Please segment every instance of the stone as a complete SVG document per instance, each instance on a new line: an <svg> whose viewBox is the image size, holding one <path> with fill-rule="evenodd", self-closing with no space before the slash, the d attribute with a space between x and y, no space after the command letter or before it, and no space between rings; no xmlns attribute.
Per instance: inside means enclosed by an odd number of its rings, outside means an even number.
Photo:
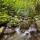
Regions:
<svg viewBox="0 0 40 40"><path fill-rule="evenodd" d="M40 20L37 20L36 22L37 26L37 30L40 31Z"/></svg>

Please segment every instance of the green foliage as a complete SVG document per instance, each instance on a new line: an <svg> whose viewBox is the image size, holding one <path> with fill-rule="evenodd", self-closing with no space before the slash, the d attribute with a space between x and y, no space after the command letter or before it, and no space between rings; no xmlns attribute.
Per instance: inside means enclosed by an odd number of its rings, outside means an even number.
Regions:
<svg viewBox="0 0 40 40"><path fill-rule="evenodd" d="M20 22L19 19L20 21L19 17L21 16L22 17L26 16L27 17L31 17L33 20L34 16L35 16L39 14L40 14L40 0L9 0L11 1L7 0L0 0L0 24L3 23L5 23L9 21L10 24L15 25ZM11 15L12 18L10 18ZM18 17L15 17L16 16Z"/></svg>
<svg viewBox="0 0 40 40"><path fill-rule="evenodd" d="M27 9L29 7L33 6L35 0L24 0L26 1L22 0L16 0L15 5L16 8Z"/></svg>
<svg viewBox="0 0 40 40"><path fill-rule="evenodd" d="M30 17L34 16L34 12L35 8L34 3L35 5L35 0L24 0L26 1L22 0L16 0L15 3L14 7L15 5L15 9L17 13L17 15L22 16L29 16L30 14ZM30 9L31 9L31 10L30 11Z"/></svg>
<svg viewBox="0 0 40 40"><path fill-rule="evenodd" d="M35 8L35 10L38 16L40 13L40 4L38 2Z"/></svg>
<svg viewBox="0 0 40 40"><path fill-rule="evenodd" d="M11 26L13 26L13 27L18 25L20 21L17 16L12 17L9 19L11 19L8 24L9 28Z"/></svg>
<svg viewBox="0 0 40 40"><path fill-rule="evenodd" d="M4 12L0 12L0 24L3 24L9 22L9 20L10 20L8 15Z"/></svg>

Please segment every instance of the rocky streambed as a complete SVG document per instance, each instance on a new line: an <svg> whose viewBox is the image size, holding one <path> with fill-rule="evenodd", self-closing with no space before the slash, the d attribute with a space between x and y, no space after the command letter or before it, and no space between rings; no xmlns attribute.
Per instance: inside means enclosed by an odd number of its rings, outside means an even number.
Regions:
<svg viewBox="0 0 40 40"><path fill-rule="evenodd" d="M31 27L30 26L28 30L25 30L25 32L21 32L20 27L16 27L14 32L14 29L6 28L4 32L3 35L1 34L1 36L0 36L1 37L1 40L40 40L40 33L37 33L37 29L31 25ZM2 37L1 36L2 36Z"/></svg>
<svg viewBox="0 0 40 40"><path fill-rule="evenodd" d="M37 23L32 22L34 23L31 23L31 25L29 25L24 21L25 22L21 22L20 25L20 26L13 28L12 26L11 28L9 27L3 28L5 27L0 28L4 31L0 33L0 40L40 40L40 30L39 32L36 24Z"/></svg>

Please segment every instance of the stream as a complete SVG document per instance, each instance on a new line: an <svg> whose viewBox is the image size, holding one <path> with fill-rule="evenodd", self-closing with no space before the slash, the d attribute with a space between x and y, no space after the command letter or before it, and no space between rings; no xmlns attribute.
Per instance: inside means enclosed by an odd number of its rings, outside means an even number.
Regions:
<svg viewBox="0 0 40 40"><path fill-rule="evenodd" d="M31 35L32 31L35 35L33 35L34 37L37 36L37 29L34 27L29 27L29 29L27 31L26 29L24 33L21 32L20 27L16 27L15 29L15 33L13 34L5 34L1 40L35 40L33 39L32 38L32 33ZM6 29L5 31L7 31ZM12 32L12 31L11 30L11 32ZM36 40L37 40L37 39L36 38Z"/></svg>

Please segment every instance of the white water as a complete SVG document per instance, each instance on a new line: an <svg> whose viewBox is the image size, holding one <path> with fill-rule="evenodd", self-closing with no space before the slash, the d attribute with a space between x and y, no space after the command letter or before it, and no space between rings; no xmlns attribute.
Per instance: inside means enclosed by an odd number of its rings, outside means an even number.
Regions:
<svg viewBox="0 0 40 40"><path fill-rule="evenodd" d="M30 32L33 31L37 32L35 31L37 31L36 28L32 27L28 27L30 28L23 33L21 33L20 28L16 28L15 30L18 36L17 37L19 38L17 39L16 37L16 40L20 40L29 39L31 36ZM18 34L19 34L20 35L18 35Z"/></svg>
<svg viewBox="0 0 40 40"><path fill-rule="evenodd" d="M30 26L28 31L30 32L34 31L35 33L37 30L37 29L33 27L31 28Z"/></svg>
<svg viewBox="0 0 40 40"><path fill-rule="evenodd" d="M30 33L31 31L35 31L36 33L36 28L32 27L28 27L30 28L27 30L26 29L24 33L21 32L20 27L16 27L18 28L15 28L16 33L13 35L5 35L4 38L1 40L5 39L3 40L6 40L5 36L6 38L7 36L7 40L29 40L30 37L31 39L31 34Z"/></svg>
<svg viewBox="0 0 40 40"><path fill-rule="evenodd" d="M20 34L20 28L16 27L18 28L15 28L16 33L19 34Z"/></svg>

